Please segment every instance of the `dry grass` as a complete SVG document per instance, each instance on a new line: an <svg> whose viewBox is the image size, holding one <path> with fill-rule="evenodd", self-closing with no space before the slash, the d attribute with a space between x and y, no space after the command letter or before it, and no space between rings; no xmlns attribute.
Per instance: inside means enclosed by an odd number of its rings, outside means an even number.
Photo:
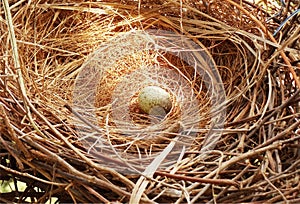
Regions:
<svg viewBox="0 0 300 204"><path fill-rule="evenodd" d="M0 195L0 202L44 202L53 196L61 202L172 202L176 203L229 202L288 202L295 203L300 202L300 172L299 69L299 44L300 30L297 16L293 18L273 37L273 32L300 4L291 0L279 15L268 20L281 9L276 6L262 7L242 0L162 1L158 0L138 1L123 1L57 2L29 1L10 2L10 12L5 11L7 1L3 1L0 8L0 140L0 180L7 181L12 178L15 186L17 181L25 182L27 186L23 193L17 189ZM221 76L226 94L226 101L223 105L226 116L222 134L214 149L203 154L203 146L207 143L205 136L212 129L214 114L210 112L214 107L207 94L208 87L201 88L204 81L197 75L193 75L193 69L183 64L175 57L164 55L158 56L153 53L140 53L120 59L99 82L96 100L98 121L85 121L71 112L76 78L80 74L82 65L99 46L120 34L134 29L145 30L149 28L174 31L185 35L207 51L212 57ZM131 106L131 116L140 127L124 136L124 129L118 129L115 122L110 117L112 104L111 99L121 76L135 72L142 63L145 67L157 64L166 66L165 75L176 66L178 74L185 76L188 82L180 92L174 88L174 96L187 97L190 90L194 91L197 106L189 104L180 109L181 101L174 107L163 124L163 129L147 131L142 130L150 120L135 107L134 97L129 99L124 91L119 93ZM85 129L92 127L94 132L104 135L111 145L120 145L120 152L129 151L135 158L141 152L162 151L155 161L159 162L170 153L170 149L182 128L179 123L173 123L185 108L200 117L199 121L188 115L182 119L187 124L191 124L196 135L191 147L183 152L177 160L165 168L160 170L153 162L145 169L139 169L139 163L135 164L136 170L145 170L143 175L116 171L119 160L107 154L114 154L113 150L105 154L96 151L99 147L88 148L73 120L81 121ZM173 79L161 75L157 81L176 87ZM136 136L144 137L155 134L159 136L150 141L136 140ZM111 168L110 162L117 162L116 168ZM104 159L109 165L103 164Z"/></svg>

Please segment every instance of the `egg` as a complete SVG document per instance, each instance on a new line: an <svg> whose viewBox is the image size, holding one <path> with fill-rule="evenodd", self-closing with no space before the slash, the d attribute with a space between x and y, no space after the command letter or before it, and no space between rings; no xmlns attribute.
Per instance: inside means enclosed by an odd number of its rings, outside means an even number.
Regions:
<svg viewBox="0 0 300 204"><path fill-rule="evenodd" d="M170 94L165 90L164 89L157 86L148 86L141 89L138 96L138 100L139 108L145 113L156 116L164 116L171 110L172 106L172 102Z"/></svg>

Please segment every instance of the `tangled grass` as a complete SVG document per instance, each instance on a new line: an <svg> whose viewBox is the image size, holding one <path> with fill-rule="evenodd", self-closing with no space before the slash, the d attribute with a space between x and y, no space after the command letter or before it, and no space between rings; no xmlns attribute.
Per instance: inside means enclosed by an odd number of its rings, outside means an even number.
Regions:
<svg viewBox="0 0 300 204"><path fill-rule="evenodd" d="M269 3L264 7L242 0L162 1L158 0L140 1L123 0L119 1L60 2L26 1L9 2L10 13L7 9L7 1L3 1L0 10L0 38L1 42L0 69L0 180L11 186L11 190L1 192L0 202L45 202L51 198L56 198L60 202L143 202L147 203L160 202L218 203L229 202L285 202L296 203L300 201L299 173L300 169L299 134L299 87L299 38L300 34L299 21L296 15L273 37L273 33L284 20L295 10L299 8L297 1L288 1L287 5L281 8ZM72 110L73 94L77 76L81 73L81 67L91 53L117 35L133 30L145 30L149 29L168 30L183 34L205 49L213 59L222 79L226 95L225 110L226 116L222 134L214 149L207 151L204 158L201 148L205 142L205 135L210 129L212 115L206 114L213 105L206 98L205 91L198 94L201 111L205 116L199 128L194 128L197 135L190 149L185 150L176 162L164 169L158 169L152 174L126 174L102 164L101 160L112 159L96 151L92 155L87 149L73 121L77 117ZM156 62L149 53L121 59L105 80L106 83L101 83L96 102L99 119L96 123L98 127L114 127L113 123L107 123L106 116L111 104L111 91L115 86L114 82L130 65L161 63L170 62L180 68L180 63L172 57L165 61L160 57ZM128 143L127 138L121 137L117 130L109 135L113 137L115 143ZM201 79L188 78L190 86L197 91L201 85ZM168 143L154 139L155 147L162 150L168 148ZM189 77L191 70L181 68L179 72ZM150 148L141 142L133 150ZM20 181L26 184L24 191L18 188Z"/></svg>

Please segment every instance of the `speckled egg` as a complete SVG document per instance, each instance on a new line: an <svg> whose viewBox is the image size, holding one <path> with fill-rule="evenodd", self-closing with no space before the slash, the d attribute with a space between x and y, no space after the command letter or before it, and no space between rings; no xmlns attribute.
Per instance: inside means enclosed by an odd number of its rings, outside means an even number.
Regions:
<svg viewBox="0 0 300 204"><path fill-rule="evenodd" d="M172 103L171 98L169 93L163 89L157 86L148 86L143 88L140 92L138 96L138 101L140 109L144 112L148 114L155 115L164 115L170 111L172 107Z"/></svg>

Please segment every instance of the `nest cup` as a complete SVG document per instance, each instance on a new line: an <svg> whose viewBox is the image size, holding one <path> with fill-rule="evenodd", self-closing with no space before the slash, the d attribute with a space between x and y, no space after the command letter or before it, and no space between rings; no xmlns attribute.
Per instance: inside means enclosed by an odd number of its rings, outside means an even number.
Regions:
<svg viewBox="0 0 300 204"><path fill-rule="evenodd" d="M206 53L194 43L183 36L171 32L150 30L151 31L135 31L124 33L110 42L104 44L95 52L83 66L77 79L74 94L74 105L73 110L82 113L82 117L100 127L98 134L94 134L95 129L90 127L90 134L86 124L77 125L78 129L82 134L82 138L87 144L88 153L97 152L110 152L107 156L115 159L117 163L125 164L116 168L121 171L133 171L147 167L150 163L175 137L179 137L176 146L161 166L165 168L175 162L183 148L189 148L193 143L194 138L198 135L195 130L209 126L209 119L212 113L211 101L217 106L225 99L225 94L218 75ZM162 91L169 97L164 111L163 117L159 118L154 113L149 113L150 109L144 110L140 108L141 90L153 87L157 89L152 93ZM213 137L215 139L207 139L208 149L212 149L220 132L207 135L203 134L203 138ZM215 124L218 128L222 127L225 116L221 115ZM104 162L103 164L116 169L113 163ZM111 57L105 62L107 53ZM90 96L87 100L86 94Z"/></svg>

